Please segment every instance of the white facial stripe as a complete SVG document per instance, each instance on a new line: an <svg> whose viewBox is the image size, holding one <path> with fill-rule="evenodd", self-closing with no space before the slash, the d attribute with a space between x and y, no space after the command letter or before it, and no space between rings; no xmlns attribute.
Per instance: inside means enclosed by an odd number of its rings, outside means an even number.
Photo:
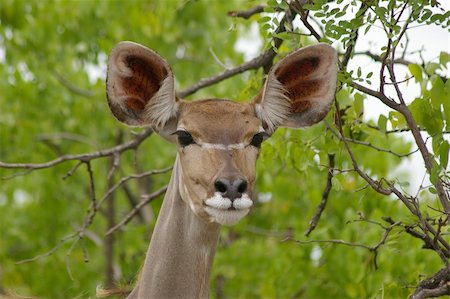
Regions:
<svg viewBox="0 0 450 299"><path fill-rule="evenodd" d="M203 143L197 142L197 146L198 145L203 149L227 150L238 150L243 149L247 146L250 145L245 143L227 144L209 143ZM265 132L264 128L260 125L258 132L259 133ZM181 126L177 128L177 131L187 131Z"/></svg>
<svg viewBox="0 0 450 299"><path fill-rule="evenodd" d="M244 149L246 146L247 145L243 143L231 144L226 145L224 144L204 143L198 143L199 146L204 149L208 149L225 150L229 150Z"/></svg>

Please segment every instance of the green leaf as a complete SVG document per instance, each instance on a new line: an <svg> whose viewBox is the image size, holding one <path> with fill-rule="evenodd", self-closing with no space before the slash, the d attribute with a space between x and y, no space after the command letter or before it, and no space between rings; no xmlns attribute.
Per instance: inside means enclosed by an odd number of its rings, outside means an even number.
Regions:
<svg viewBox="0 0 450 299"><path fill-rule="evenodd" d="M423 80L422 73L422 69L419 65L415 64L410 64L409 63L408 68L410 72L414 77L416 82L421 82Z"/></svg>
<svg viewBox="0 0 450 299"><path fill-rule="evenodd" d="M431 62L427 64L425 68L426 73L431 76L432 75L436 73L436 70L440 68L440 64L432 62Z"/></svg>
<svg viewBox="0 0 450 299"><path fill-rule="evenodd" d="M412 113L415 120L420 126L425 128L430 135L434 135L441 132L443 128L443 124L442 115L439 109L435 109L431 106L430 101L425 99L417 98L411 103L409 107Z"/></svg>
<svg viewBox="0 0 450 299"><path fill-rule="evenodd" d="M332 183L333 189L337 191L343 190L343 188L342 184L337 176L333 176L331 181Z"/></svg>
<svg viewBox="0 0 450 299"><path fill-rule="evenodd" d="M387 120L386 116L382 115L380 115L378 119L378 127L382 133L386 133L387 121Z"/></svg>
<svg viewBox="0 0 450 299"><path fill-rule="evenodd" d="M446 139L440 146L439 151L440 164L443 169L446 169L448 164L449 148L449 143Z"/></svg>
<svg viewBox="0 0 450 299"><path fill-rule="evenodd" d="M336 99L342 107L346 106L351 105L351 97L347 89L341 89L336 95Z"/></svg>
<svg viewBox="0 0 450 299"><path fill-rule="evenodd" d="M450 102L449 100L442 102L443 106L443 109L444 113L443 113L445 121L446 121L446 130L450 130ZM445 91L447 95L450 95L450 80L447 80L446 84L445 85Z"/></svg>
<svg viewBox="0 0 450 299"><path fill-rule="evenodd" d="M402 181L398 182L399 186L404 187L409 187L410 186L410 182L406 181Z"/></svg>
<svg viewBox="0 0 450 299"><path fill-rule="evenodd" d="M258 19L258 23L267 23L271 21L272 19L272 18L268 16L263 16L265 17L262 17Z"/></svg>
<svg viewBox="0 0 450 299"><path fill-rule="evenodd" d="M439 148L443 141L444 141L443 135L442 133L440 134L435 135L437 136L433 136L432 141L432 149L435 154L437 154L439 150Z"/></svg>
<svg viewBox="0 0 450 299"><path fill-rule="evenodd" d="M449 53L442 51L441 53L440 51L439 62L439 63L445 66L446 64L450 62L450 53Z"/></svg>
<svg viewBox="0 0 450 299"><path fill-rule="evenodd" d="M356 116L359 116L363 114L364 110L364 98L360 93L356 93L354 96L354 107Z"/></svg>
<svg viewBox="0 0 450 299"><path fill-rule="evenodd" d="M430 180L433 185L435 185L437 182L439 178L440 169L441 169L437 163L433 163L433 166L431 170L430 176Z"/></svg>
<svg viewBox="0 0 450 299"><path fill-rule="evenodd" d="M423 12L421 19L422 22L428 20L432 13L432 11L428 9L425 9Z"/></svg>
<svg viewBox="0 0 450 299"><path fill-rule="evenodd" d="M434 108L439 109L441 104L442 106L445 102L450 100L450 94L448 94L445 86L440 76L434 76L431 81L432 85L432 87L430 93L431 98L431 102Z"/></svg>

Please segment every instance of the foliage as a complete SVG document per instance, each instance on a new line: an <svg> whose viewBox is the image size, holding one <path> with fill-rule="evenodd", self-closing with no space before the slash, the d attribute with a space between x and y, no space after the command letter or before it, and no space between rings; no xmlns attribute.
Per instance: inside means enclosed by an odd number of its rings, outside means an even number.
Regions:
<svg viewBox="0 0 450 299"><path fill-rule="evenodd" d="M94 1L30 1L6 0L0 4L0 61L0 174L2 178L0 194L0 292L49 298L93 297L98 284L126 287L132 284L142 263L161 200L154 199L124 227L105 238L105 233L125 217L140 200L140 195L154 192L166 184L170 175L166 173L128 180L109 196L108 191L124 177L170 166L175 156L174 148L146 129L130 129L120 126L108 112L104 94L104 78L106 57L113 46L121 40L132 40L150 47L164 56L172 66L180 90L245 62L244 55L235 50L236 43L258 26L263 45L260 53L273 51L276 60L294 49L320 41L328 42L340 50L340 83L335 105L324 122L306 130L297 131L281 129L264 144L258 166L258 203L251 215L236 226L223 229L212 275L212 298L403 298L422 289L421 281L447 266L449 255L449 178L450 82L444 73L449 69L450 53L442 52L437 60L411 61L405 32L415 25L450 27L449 12L442 11L437 1L266 1ZM259 92L265 69L259 68L198 90L195 99L209 96L246 101ZM90 153L138 139L144 135L140 143L126 151L100 158L76 158L37 170L33 166L66 155ZM430 182L408 190L409 175L397 171L401 163L407 163L414 152L422 157ZM375 53L356 53L360 36L379 29L385 41ZM369 101L379 101L390 109L375 121L365 117ZM378 72L367 72L356 58L361 54L370 56ZM252 14L248 19L240 18L237 9L248 9L264 3L264 12ZM104 200L98 212L92 209L92 202ZM405 93L413 85L420 87L415 95ZM399 67L407 69L406 79L400 78ZM316 214L320 219L313 229L310 221ZM326 202L326 208L318 214L317 205ZM332 187L328 195L324 191L328 180ZM235 17L225 16L233 10Z"/></svg>

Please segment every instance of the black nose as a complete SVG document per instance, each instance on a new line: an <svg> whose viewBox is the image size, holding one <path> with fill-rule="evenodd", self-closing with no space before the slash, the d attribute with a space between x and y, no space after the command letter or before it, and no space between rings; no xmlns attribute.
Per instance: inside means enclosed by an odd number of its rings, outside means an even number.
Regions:
<svg viewBox="0 0 450 299"><path fill-rule="evenodd" d="M241 179L237 179L232 181L227 179L221 178L215 182L215 187L216 191L220 193L223 197L228 198L233 202L236 198L240 198L244 192L246 192L248 184L245 180Z"/></svg>

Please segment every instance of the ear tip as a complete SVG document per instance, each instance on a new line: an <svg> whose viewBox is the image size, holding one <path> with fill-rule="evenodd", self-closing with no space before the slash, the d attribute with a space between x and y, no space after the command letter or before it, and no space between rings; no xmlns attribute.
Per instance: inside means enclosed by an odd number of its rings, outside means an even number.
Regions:
<svg viewBox="0 0 450 299"><path fill-rule="evenodd" d="M155 56L166 64L167 64L165 61L158 53L151 49L145 46L135 42L131 41L121 41L115 45L112 49L110 54L110 58L116 56L120 56L124 55L126 56L130 54L145 55L151 54L149 55L154 56Z"/></svg>
<svg viewBox="0 0 450 299"><path fill-rule="evenodd" d="M116 50L120 50L126 48L141 48L148 49L148 48L142 45L132 41L121 41L115 45L113 49L113 51Z"/></svg>
<svg viewBox="0 0 450 299"><path fill-rule="evenodd" d="M108 65L112 71L114 69L114 65L119 61L124 59L129 56L146 57L152 60L157 61L166 69L169 76L173 77L173 73L171 68L167 61L163 57L153 50L147 47L135 42L131 41L120 41L111 51L108 60Z"/></svg>
<svg viewBox="0 0 450 299"><path fill-rule="evenodd" d="M314 48L315 46L317 51L318 50L328 55L328 56L333 57L336 61L337 59L337 53L336 49L329 44L322 42L318 44L313 46Z"/></svg>

